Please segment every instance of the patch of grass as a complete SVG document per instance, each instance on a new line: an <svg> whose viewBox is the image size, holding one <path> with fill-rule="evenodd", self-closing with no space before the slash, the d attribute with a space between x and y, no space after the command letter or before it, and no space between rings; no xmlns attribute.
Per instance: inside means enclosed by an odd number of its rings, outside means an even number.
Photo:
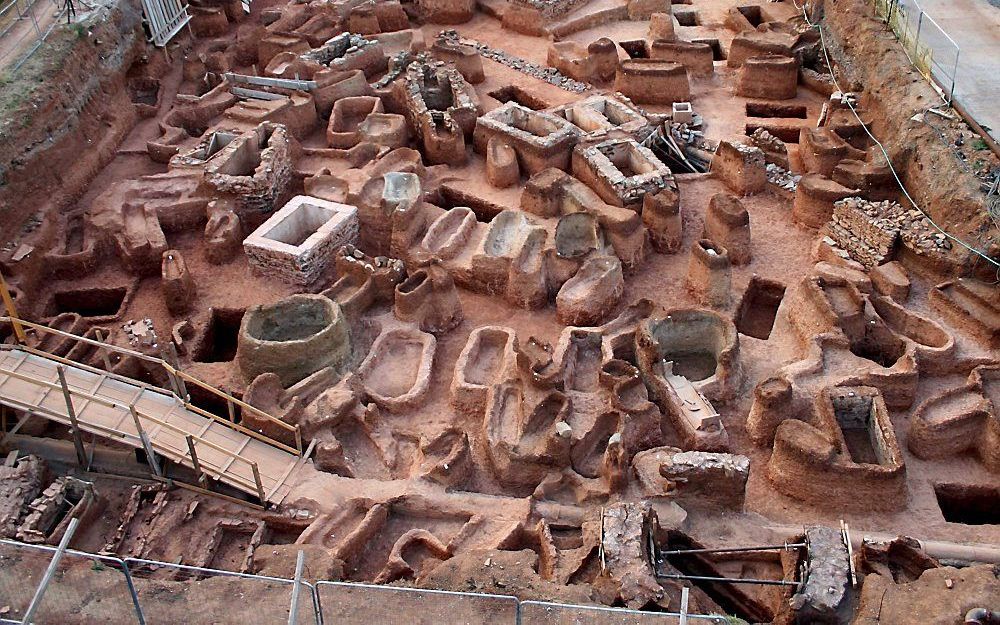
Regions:
<svg viewBox="0 0 1000 625"><path fill-rule="evenodd" d="M988 145L984 139L980 138L977 138L971 142L971 147L978 151L984 151L990 149Z"/></svg>

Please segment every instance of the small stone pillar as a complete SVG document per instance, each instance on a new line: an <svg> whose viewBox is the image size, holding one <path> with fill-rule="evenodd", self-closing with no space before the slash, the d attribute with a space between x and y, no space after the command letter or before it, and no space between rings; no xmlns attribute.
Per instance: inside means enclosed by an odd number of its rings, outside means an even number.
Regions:
<svg viewBox="0 0 1000 625"><path fill-rule="evenodd" d="M778 425L787 417L793 396L791 383L786 378L779 376L773 376L760 382L754 390L754 400L747 418L745 426L749 436L756 445L763 447L772 446Z"/></svg>
<svg viewBox="0 0 1000 625"><path fill-rule="evenodd" d="M692 247L686 285L688 289L697 300L703 305L715 308L724 308L729 305L731 296L731 265L728 252L724 247L708 239L700 239Z"/></svg>
<svg viewBox="0 0 1000 625"><path fill-rule="evenodd" d="M242 246L243 236L241 223L239 218L232 210L213 210L214 201L209 203L209 212L210 216L206 225L204 234L205 246L205 257L211 264L223 264L233 259Z"/></svg>
<svg viewBox="0 0 1000 625"><path fill-rule="evenodd" d="M440 265L436 258L428 261L404 281L396 286L394 313L399 320L415 322L421 331L439 334L452 329L462 322L464 317L462 308L454 282L449 272Z"/></svg>
<svg viewBox="0 0 1000 625"><path fill-rule="evenodd" d="M166 305L171 314L176 316L183 313L189 308L196 291L193 279L180 252L171 249L163 252L161 267L161 286Z"/></svg>
<svg viewBox="0 0 1000 625"><path fill-rule="evenodd" d="M656 193L648 193L643 197L642 212L642 218L643 224L649 232L652 245L657 252L667 254L675 253L680 249L682 242L683 224L682 213L679 206L679 194L676 189L666 188Z"/></svg>
<svg viewBox="0 0 1000 625"><path fill-rule="evenodd" d="M596 81L603 82L607 82L614 79L619 61L616 43L607 37L603 37L591 43L588 47L588 54L592 61L593 69L593 77Z"/></svg>
<svg viewBox="0 0 1000 625"><path fill-rule="evenodd" d="M513 185L520 180L520 172L516 152L501 136L495 135L488 141L486 153L486 177L491 185L498 188L505 188Z"/></svg>
<svg viewBox="0 0 1000 625"><path fill-rule="evenodd" d="M650 21L648 33L648 39L652 41L674 41L676 38L674 24L674 19L670 10L669 4L666 11L654 13L650 16Z"/></svg>
<svg viewBox="0 0 1000 625"><path fill-rule="evenodd" d="M718 193L711 198L705 221L704 238L713 240L728 250L730 261L735 265L747 265L751 260L751 238L749 214L743 205L737 197L723 193Z"/></svg>
<svg viewBox="0 0 1000 625"><path fill-rule="evenodd" d="M763 152L758 148L734 142L721 141L711 163L711 171L721 179L734 193L744 196L758 193L764 190L767 181L766 172L766 161Z"/></svg>

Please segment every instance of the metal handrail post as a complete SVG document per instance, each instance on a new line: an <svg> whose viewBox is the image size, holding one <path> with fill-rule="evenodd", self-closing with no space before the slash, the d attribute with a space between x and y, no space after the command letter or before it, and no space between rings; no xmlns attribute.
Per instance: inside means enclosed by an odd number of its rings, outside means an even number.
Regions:
<svg viewBox="0 0 1000 625"><path fill-rule="evenodd" d="M72 518L70 521L53 557L48 566L22 619L22 623L26 625L31 625L34 616L62 558L64 555L79 523L79 518Z"/></svg>
<svg viewBox="0 0 1000 625"><path fill-rule="evenodd" d="M82 434L66 378L65 373L65 367L61 365L57 365L56 369L58 378L62 391L66 405L68 415L71 422L72 433L75 449L80 466L85 468L87 465L87 457L82 439Z"/></svg>
<svg viewBox="0 0 1000 625"><path fill-rule="evenodd" d="M297 554L294 582L289 612L288 625L295 625L297 621L301 584L304 566L305 555L304 551L300 549Z"/></svg>
<svg viewBox="0 0 1000 625"><path fill-rule="evenodd" d="M163 474L155 456L155 452L145 431L141 424L139 415L134 404L130 404L129 408L141 442L148 461L154 473L157 477L162 477Z"/></svg>

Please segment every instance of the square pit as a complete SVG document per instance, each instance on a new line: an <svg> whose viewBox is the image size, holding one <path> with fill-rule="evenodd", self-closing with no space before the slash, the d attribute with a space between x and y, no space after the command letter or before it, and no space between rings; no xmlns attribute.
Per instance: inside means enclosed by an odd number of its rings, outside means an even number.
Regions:
<svg viewBox="0 0 1000 625"><path fill-rule="evenodd" d="M345 244L357 244L359 225L356 207L320 199L315 197L301 195L296 196L245 239L243 245L251 265L261 274L275 277L287 282L305 286L313 284L322 274L338 249Z"/></svg>

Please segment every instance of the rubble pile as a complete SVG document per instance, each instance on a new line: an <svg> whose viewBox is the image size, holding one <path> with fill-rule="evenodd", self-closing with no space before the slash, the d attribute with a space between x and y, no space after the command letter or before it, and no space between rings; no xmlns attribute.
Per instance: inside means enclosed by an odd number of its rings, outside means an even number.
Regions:
<svg viewBox="0 0 1000 625"><path fill-rule="evenodd" d="M544 67L472 39L460 38L454 29L440 32L438 39L442 40L472 46L484 57L565 90L575 93L580 93L590 90L590 85L568 78L552 67Z"/></svg>

